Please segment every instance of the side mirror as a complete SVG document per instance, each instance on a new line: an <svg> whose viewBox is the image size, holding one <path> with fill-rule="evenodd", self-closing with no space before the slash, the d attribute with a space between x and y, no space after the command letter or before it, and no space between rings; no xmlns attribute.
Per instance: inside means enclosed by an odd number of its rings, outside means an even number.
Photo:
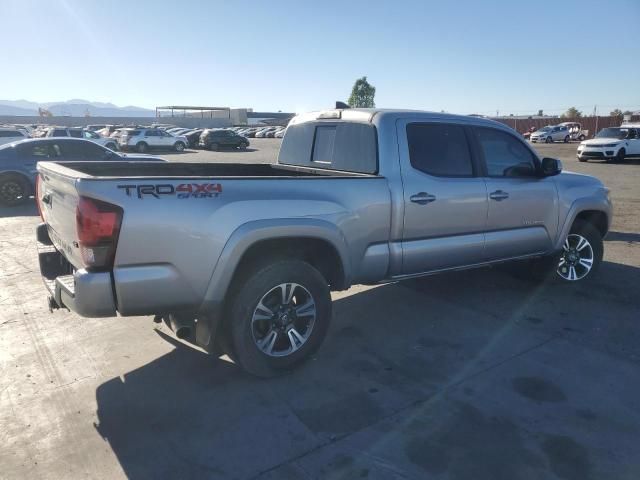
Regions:
<svg viewBox="0 0 640 480"><path fill-rule="evenodd" d="M541 166L541 172L544 177L558 175L562 170L562 162L557 159L546 157L542 159Z"/></svg>

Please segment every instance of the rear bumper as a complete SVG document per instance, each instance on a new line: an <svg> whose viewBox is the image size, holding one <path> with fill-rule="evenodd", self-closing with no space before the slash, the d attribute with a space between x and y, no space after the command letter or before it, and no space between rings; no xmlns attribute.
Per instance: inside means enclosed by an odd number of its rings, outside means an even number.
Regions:
<svg viewBox="0 0 640 480"><path fill-rule="evenodd" d="M55 307L63 307L75 312L82 316L91 318L98 317L110 317L116 315L116 307L110 272L90 272L84 269L75 270L64 257L51 243L45 223L37 226L37 245L40 268L43 281L51 296L50 306Z"/></svg>

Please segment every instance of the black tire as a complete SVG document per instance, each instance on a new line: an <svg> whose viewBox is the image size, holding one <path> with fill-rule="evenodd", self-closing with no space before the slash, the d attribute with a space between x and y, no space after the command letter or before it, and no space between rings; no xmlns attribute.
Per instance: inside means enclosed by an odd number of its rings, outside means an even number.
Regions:
<svg viewBox="0 0 640 480"><path fill-rule="evenodd" d="M626 151L624 148L621 148L618 152L617 157L616 155L615 162L618 163L622 163L625 161Z"/></svg>
<svg viewBox="0 0 640 480"><path fill-rule="evenodd" d="M140 143L136 144L136 148L137 152L142 153L143 153L147 152L148 148L148 145L144 142L138 142Z"/></svg>
<svg viewBox="0 0 640 480"><path fill-rule="evenodd" d="M604 250L603 239L599 231L590 223L576 219L568 235L575 234L580 235L587 239L593 250L593 263L588 273L582 278L578 280L569 280L565 279L557 272L562 253L529 261L525 264L520 272L520 277L524 272L528 278L534 281L541 282L545 282L552 281L557 283L570 284L575 284L584 283L590 281L594 278L594 274L599 268L602 262L603 254Z"/></svg>
<svg viewBox="0 0 640 480"><path fill-rule="evenodd" d="M578 161L581 162L586 162L587 160L587 158L582 157L578 157Z"/></svg>
<svg viewBox="0 0 640 480"><path fill-rule="evenodd" d="M586 135L580 135L578 138L579 141L584 141L586 137L584 136Z"/></svg>
<svg viewBox="0 0 640 480"><path fill-rule="evenodd" d="M547 137L545 140L545 143L552 143L553 141L551 137Z"/></svg>
<svg viewBox="0 0 640 480"><path fill-rule="evenodd" d="M25 202L29 197L31 190L30 184L26 178L18 174L8 174L0 176L0 204L6 206L15 206Z"/></svg>
<svg viewBox="0 0 640 480"><path fill-rule="evenodd" d="M105 145L105 147L111 150L116 151L118 150L117 144L113 143L109 143Z"/></svg>
<svg viewBox="0 0 640 480"><path fill-rule="evenodd" d="M217 143L211 143L209 146L209 150L215 151L219 150L219 144Z"/></svg>
<svg viewBox="0 0 640 480"><path fill-rule="evenodd" d="M565 135L564 142L564 143L568 143L570 139L570 137L568 134L566 137Z"/></svg>
<svg viewBox="0 0 640 480"><path fill-rule="evenodd" d="M247 146L247 145L243 143L241 144L237 147L241 150L246 150Z"/></svg>
<svg viewBox="0 0 640 480"><path fill-rule="evenodd" d="M174 144L174 150L177 152L183 152L185 148L185 144L183 142L179 141Z"/></svg>
<svg viewBox="0 0 640 480"><path fill-rule="evenodd" d="M234 293L228 309L229 314L227 327L233 358L245 371L260 377L271 377L290 369L301 363L316 351L324 339L330 322L332 306L329 288L326 279L313 267L304 261L282 259L266 265L258 266L235 283L239 287L232 289ZM316 314L308 339L296 350L283 356L271 356L260 350L255 339L253 317L258 304L269 291L284 283L295 283L305 288L315 302ZM267 323L276 325L274 320L266 320Z"/></svg>

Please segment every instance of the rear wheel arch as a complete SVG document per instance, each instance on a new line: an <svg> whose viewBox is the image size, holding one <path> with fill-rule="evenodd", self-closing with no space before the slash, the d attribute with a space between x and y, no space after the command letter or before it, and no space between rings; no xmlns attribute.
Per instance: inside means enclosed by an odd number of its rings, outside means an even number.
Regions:
<svg viewBox="0 0 640 480"><path fill-rule="evenodd" d="M316 237L292 236L259 240L251 244L244 252L237 265L231 282L232 286L254 269L277 260L290 259L301 260L311 265L321 273L333 290L340 290L346 288L345 268L341 257L336 248L330 241Z"/></svg>

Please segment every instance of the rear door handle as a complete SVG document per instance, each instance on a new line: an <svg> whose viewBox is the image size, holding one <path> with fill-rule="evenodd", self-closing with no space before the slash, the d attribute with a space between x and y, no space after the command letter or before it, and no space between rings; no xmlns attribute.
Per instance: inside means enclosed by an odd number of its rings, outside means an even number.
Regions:
<svg viewBox="0 0 640 480"><path fill-rule="evenodd" d="M436 199L435 195L432 195L425 192L420 192L416 194L415 194L410 197L411 202L423 205L427 204L436 200Z"/></svg>
<svg viewBox="0 0 640 480"><path fill-rule="evenodd" d="M509 198L509 194L508 193L501 190L498 190L491 193L490 193L489 197L494 200L499 201Z"/></svg>

